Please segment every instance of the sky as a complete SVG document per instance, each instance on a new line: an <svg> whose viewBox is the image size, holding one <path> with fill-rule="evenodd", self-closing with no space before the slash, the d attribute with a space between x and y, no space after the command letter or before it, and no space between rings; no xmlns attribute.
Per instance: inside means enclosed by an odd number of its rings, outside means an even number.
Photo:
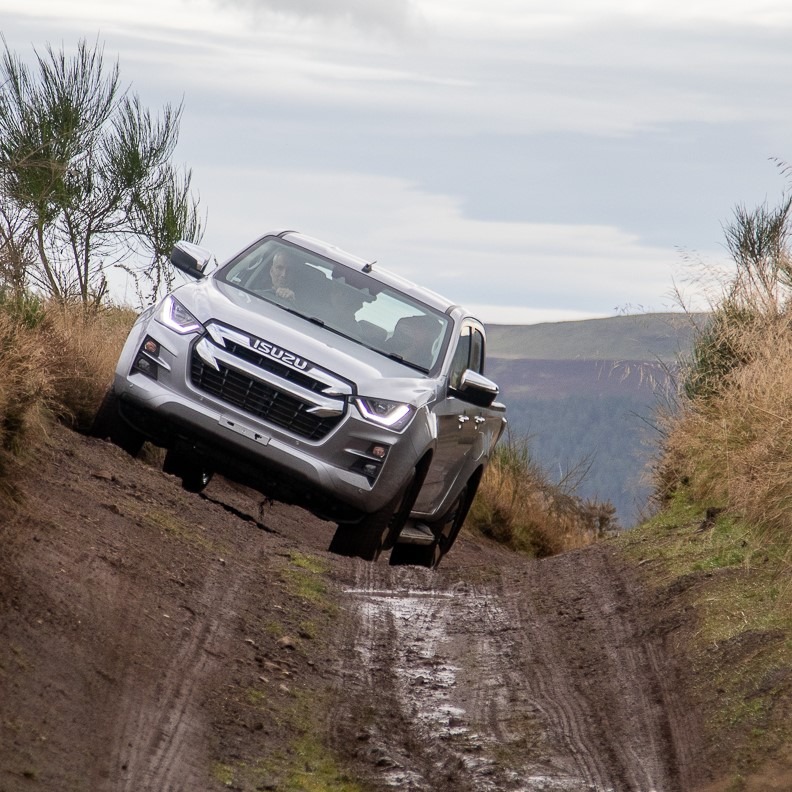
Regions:
<svg viewBox="0 0 792 792"><path fill-rule="evenodd" d="M785 0L349 0L0 0L0 29L10 50L28 62L49 45L72 53L81 38L103 45L105 61L119 63L121 80L151 110L184 103L175 163L190 168L206 226L203 243L222 262L269 230L289 228L329 242L462 303L487 323L530 323L681 309L676 290L689 308L707 307L696 285L700 274L728 266L722 231L737 205L777 204L790 185L783 166L792 160L792 3Z"/></svg>

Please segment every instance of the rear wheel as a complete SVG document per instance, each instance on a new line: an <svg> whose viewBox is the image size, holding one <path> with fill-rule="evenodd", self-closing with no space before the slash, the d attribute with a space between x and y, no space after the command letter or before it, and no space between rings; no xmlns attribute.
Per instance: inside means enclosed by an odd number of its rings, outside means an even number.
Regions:
<svg viewBox="0 0 792 792"><path fill-rule="evenodd" d="M107 391L98 409L89 432L91 436L109 440L135 458L139 453L145 440L145 436L125 422L119 412L119 402L118 398L111 386Z"/></svg>
<svg viewBox="0 0 792 792"><path fill-rule="evenodd" d="M183 488L187 491L197 493L202 491L208 485L214 473L206 467L200 458L191 458L184 451L169 449L166 454L163 467L164 472L181 478Z"/></svg>

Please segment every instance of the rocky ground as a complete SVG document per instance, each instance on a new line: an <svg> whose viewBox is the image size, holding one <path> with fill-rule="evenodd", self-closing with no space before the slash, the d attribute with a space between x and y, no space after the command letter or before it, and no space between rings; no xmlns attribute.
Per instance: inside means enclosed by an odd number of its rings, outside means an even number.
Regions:
<svg viewBox="0 0 792 792"><path fill-rule="evenodd" d="M706 783L696 713L686 705L684 667L672 650L685 618L656 600L608 543L543 561L527 560L465 533L437 572L336 557L326 552L333 526L218 479L201 495L185 493L176 479L102 441L55 428L50 449L21 482L24 505L0 524L0 792L31 790L74 792L245 790L545 790L549 792L686 792Z"/></svg>

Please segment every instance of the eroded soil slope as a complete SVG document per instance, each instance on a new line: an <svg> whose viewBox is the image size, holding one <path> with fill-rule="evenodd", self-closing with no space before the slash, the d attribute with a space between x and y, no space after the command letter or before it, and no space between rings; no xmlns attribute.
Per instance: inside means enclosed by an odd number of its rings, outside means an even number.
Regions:
<svg viewBox="0 0 792 792"><path fill-rule="evenodd" d="M110 791L256 789L549 790L636 792L688 792L699 782L697 725L680 696L680 673L667 649L676 623L659 619L638 582L606 545L540 562L529 561L467 536L462 538L438 572L367 564L325 553L333 528L299 510L269 503L247 490L214 480L203 496L185 494L175 479L103 442L56 429L51 449L23 482L25 505L0 528L0 790Z"/></svg>

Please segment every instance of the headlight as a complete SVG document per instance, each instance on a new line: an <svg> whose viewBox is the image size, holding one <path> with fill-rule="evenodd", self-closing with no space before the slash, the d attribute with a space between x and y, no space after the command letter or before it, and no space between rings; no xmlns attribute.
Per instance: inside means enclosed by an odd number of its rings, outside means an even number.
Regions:
<svg viewBox="0 0 792 792"><path fill-rule="evenodd" d="M162 302L157 312L156 318L159 322L180 334L184 335L203 331L203 325L173 296L169 295Z"/></svg>
<svg viewBox="0 0 792 792"><path fill-rule="evenodd" d="M364 418L374 423L396 431L400 431L407 426L414 412L412 405L388 400L365 397L360 397L355 400L358 408Z"/></svg>

